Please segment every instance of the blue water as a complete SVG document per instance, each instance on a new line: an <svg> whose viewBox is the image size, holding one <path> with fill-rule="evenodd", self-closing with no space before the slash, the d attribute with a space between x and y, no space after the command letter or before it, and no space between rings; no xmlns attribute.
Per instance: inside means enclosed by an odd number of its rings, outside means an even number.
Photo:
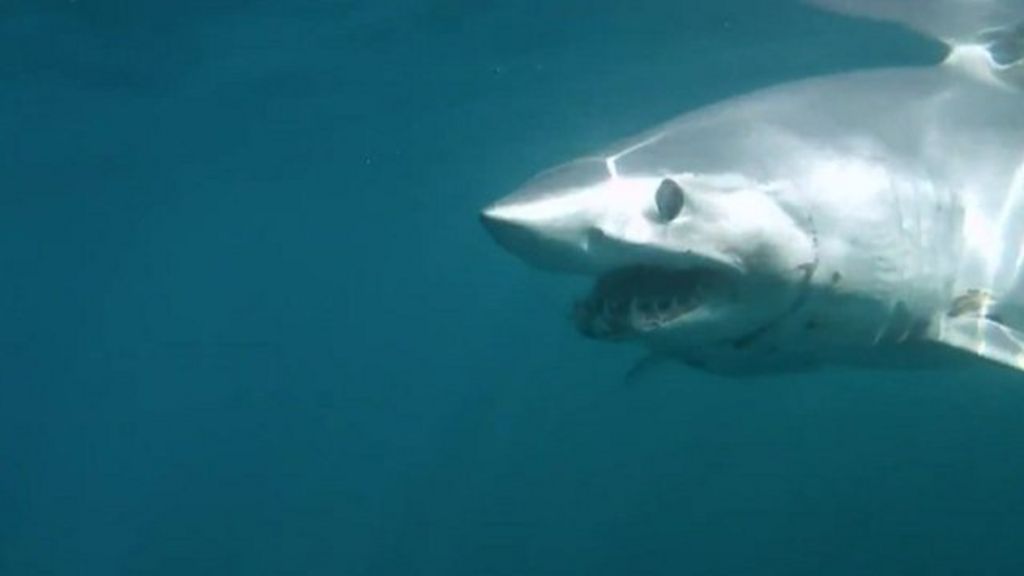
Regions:
<svg viewBox="0 0 1024 576"><path fill-rule="evenodd" d="M624 378L638 351L586 342L574 334L565 318L578 284L529 270L493 245L476 222L476 211L536 172L702 104L787 79L870 66L932 62L941 51L932 43L891 28L818 14L789 3L758 0L572 0L206 1L36 0L0 5L0 392L0 575L59 574L626 575L683 574L1019 574L1024 563L1024 382L1004 376L830 372L780 379L731 382L680 369L628 384Z"/></svg>

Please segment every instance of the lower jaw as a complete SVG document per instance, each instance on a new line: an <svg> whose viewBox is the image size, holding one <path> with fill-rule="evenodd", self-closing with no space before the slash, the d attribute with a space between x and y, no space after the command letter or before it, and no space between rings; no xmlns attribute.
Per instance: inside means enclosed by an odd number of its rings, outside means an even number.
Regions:
<svg viewBox="0 0 1024 576"><path fill-rule="evenodd" d="M577 302L574 311L574 317L577 328L583 335L591 338L619 340L648 333L674 324L698 308L703 299L708 280L714 275L703 271L684 271L646 267L634 267L613 272L600 278L589 296Z"/></svg>
<svg viewBox="0 0 1024 576"><path fill-rule="evenodd" d="M613 307L595 308L595 304L587 300L577 303L574 312L576 327L584 336L597 339L625 339L671 326L681 320L697 306L688 309L678 305L659 310L655 307L649 307L641 301L635 301L631 304L627 304L624 313Z"/></svg>

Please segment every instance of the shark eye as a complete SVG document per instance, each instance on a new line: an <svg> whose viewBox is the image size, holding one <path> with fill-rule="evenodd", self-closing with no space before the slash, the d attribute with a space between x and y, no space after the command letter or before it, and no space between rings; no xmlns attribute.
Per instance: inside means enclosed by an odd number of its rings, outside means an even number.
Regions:
<svg viewBox="0 0 1024 576"><path fill-rule="evenodd" d="M672 220L678 216L684 205L684 191L673 179L664 179L660 184L655 195L655 202L658 212L659 217L666 222Z"/></svg>

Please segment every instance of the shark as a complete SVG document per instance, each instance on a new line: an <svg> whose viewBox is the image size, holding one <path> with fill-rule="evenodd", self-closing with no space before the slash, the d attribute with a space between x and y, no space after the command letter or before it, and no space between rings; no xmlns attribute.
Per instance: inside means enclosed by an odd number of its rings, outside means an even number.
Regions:
<svg viewBox="0 0 1024 576"><path fill-rule="evenodd" d="M880 369L995 364L1024 371L1024 0L808 0L817 7L852 16L893 22L946 43L946 58L932 66L858 71L780 84L696 109L625 141L540 173L514 192L484 207L479 217L496 244L528 264L556 273L591 277L591 289L572 304L572 323L581 335L598 341L639 344L653 357L724 375L744 376L806 371L832 366Z"/></svg>

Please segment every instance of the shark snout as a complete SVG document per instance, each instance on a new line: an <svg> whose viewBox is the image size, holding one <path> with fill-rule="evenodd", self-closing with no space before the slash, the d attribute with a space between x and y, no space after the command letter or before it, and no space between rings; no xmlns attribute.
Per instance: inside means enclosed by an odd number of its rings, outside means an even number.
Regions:
<svg viewBox="0 0 1024 576"><path fill-rule="evenodd" d="M480 215L482 223L499 245L530 265L555 272L589 274L600 273L609 267L605 252L598 247L607 245L606 225L609 219L620 221L634 213L637 206L627 205L633 202L643 202L643 194L630 193L630 182L612 177L605 160L590 158L563 165L536 177L516 191L484 209Z"/></svg>
<svg viewBox="0 0 1024 576"><path fill-rule="evenodd" d="M480 221L491 236L501 247L527 263L542 269L571 273L588 272L587 253L587 233L585 227L565 214L551 214L530 205L504 201L500 201L480 211Z"/></svg>
<svg viewBox="0 0 1024 576"><path fill-rule="evenodd" d="M501 246L510 252L517 253L524 251L529 251L528 245L539 241L537 232L531 228L529 222L517 217L508 211L503 209L499 204L494 204L482 210L479 215L481 223L494 240Z"/></svg>

